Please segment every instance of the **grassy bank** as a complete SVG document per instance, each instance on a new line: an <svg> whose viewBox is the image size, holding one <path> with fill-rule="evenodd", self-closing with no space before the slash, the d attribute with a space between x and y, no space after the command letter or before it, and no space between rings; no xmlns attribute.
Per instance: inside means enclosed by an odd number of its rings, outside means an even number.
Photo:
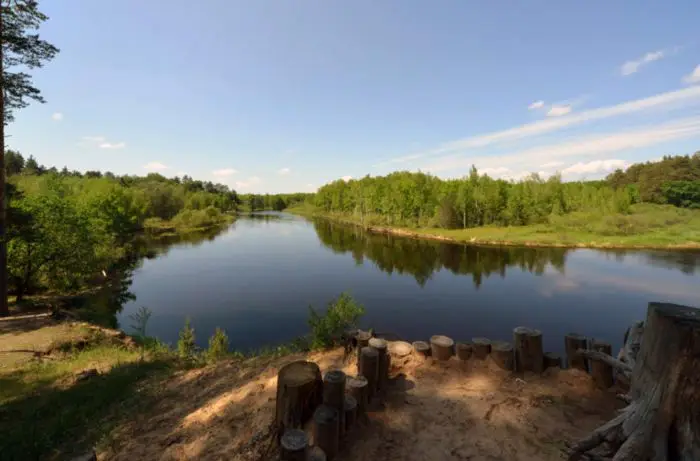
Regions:
<svg viewBox="0 0 700 461"><path fill-rule="evenodd" d="M206 231L228 224L234 221L235 217L233 214L223 213L212 207L201 210L183 210L170 220L165 220L158 218L150 218L145 220L144 225L145 231L155 235L165 235L182 234Z"/></svg>
<svg viewBox="0 0 700 461"><path fill-rule="evenodd" d="M684 209L666 205L638 204L632 206L629 213L605 215L581 212L549 217L547 223L523 226L495 227L490 226L464 229L390 227L373 223L371 217L366 217L364 227L371 232L388 233L410 237L435 239L443 241L489 245L560 246L560 247L694 249L700 248L700 210ZM307 217L321 217L357 225L362 225L358 215L321 213L308 203L284 210L287 212Z"/></svg>

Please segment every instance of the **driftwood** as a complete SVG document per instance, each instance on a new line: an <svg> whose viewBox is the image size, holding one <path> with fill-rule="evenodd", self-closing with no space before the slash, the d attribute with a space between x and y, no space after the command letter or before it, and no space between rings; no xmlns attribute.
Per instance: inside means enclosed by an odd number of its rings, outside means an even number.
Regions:
<svg viewBox="0 0 700 461"><path fill-rule="evenodd" d="M597 351L588 351L583 354L595 360L602 360L630 375L631 389L625 399L631 402L620 414L571 448L570 460L580 459L590 451L605 443L614 461L685 461L700 460L700 309L665 303L650 303L641 339L637 342L634 330L640 330L642 326L633 327L626 336L625 349L629 349L624 361L612 358L602 359L603 354ZM636 354L632 345L628 348L630 341L640 345Z"/></svg>
<svg viewBox="0 0 700 461"><path fill-rule="evenodd" d="M431 337L430 341L431 347L431 354L436 360L445 361L449 360L453 356L454 342L451 338L441 335L436 335Z"/></svg>
<svg viewBox="0 0 700 461"><path fill-rule="evenodd" d="M316 363L305 361L297 361L288 364L281 368L278 375L276 402L276 424L279 436L283 435L287 429L293 429L300 428L311 416L322 398L323 386L320 369Z"/></svg>

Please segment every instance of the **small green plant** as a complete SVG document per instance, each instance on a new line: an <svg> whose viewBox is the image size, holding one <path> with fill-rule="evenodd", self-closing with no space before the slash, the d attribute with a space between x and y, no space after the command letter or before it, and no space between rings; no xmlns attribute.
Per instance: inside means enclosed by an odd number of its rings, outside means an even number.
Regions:
<svg viewBox="0 0 700 461"><path fill-rule="evenodd" d="M209 345L206 353L208 361L216 361L228 355L229 351L229 340L224 330L217 327L214 333L209 340Z"/></svg>
<svg viewBox="0 0 700 461"><path fill-rule="evenodd" d="M342 335L346 329L356 327L359 319L365 312L364 307L355 301L349 293L344 292L336 299L329 303L325 314L321 315L310 306L310 317L308 321L311 331L311 349L329 348L340 344Z"/></svg>
<svg viewBox="0 0 700 461"><path fill-rule="evenodd" d="M141 340L141 353L140 360L143 361L145 353L147 324L152 314L151 310L144 306L141 306L135 313L130 315L129 317L132 322L131 327L137 334Z"/></svg>
<svg viewBox="0 0 700 461"><path fill-rule="evenodd" d="M191 325L191 321L188 316L185 320L185 324L179 335L179 339L177 345L178 354L181 358L186 359L193 357L195 350L195 333L194 329Z"/></svg>

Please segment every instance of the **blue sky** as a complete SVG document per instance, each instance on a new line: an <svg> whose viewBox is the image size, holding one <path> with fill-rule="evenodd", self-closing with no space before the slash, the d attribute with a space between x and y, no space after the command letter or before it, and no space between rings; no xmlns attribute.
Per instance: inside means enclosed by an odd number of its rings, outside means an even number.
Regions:
<svg viewBox="0 0 700 461"><path fill-rule="evenodd" d="M661 2L615 1L567 2L386 1L272 0L208 0L201 2L174 0L43 0L40 7L51 17L40 33L62 50L58 58L33 74L48 103L21 110L10 130L9 146L48 165L136 174L157 171L169 177L180 174L226 183L242 192L308 191L336 178L383 174L400 169L429 171L444 178L464 175L472 164L495 177L517 178L528 172L562 172L565 178L598 177L631 162L700 151L700 46L697 28L700 6L696 0Z"/></svg>

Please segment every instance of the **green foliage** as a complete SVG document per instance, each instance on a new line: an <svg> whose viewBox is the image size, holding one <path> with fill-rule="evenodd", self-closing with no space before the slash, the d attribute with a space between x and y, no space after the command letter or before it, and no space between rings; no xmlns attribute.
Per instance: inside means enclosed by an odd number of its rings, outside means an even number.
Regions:
<svg viewBox="0 0 700 461"><path fill-rule="evenodd" d="M147 325L150 319L152 312L146 306L142 306L133 314L129 315L129 319L133 322L130 326L136 333L139 337L143 339L147 338ZM141 360L143 360L145 354L146 344L144 340L141 345Z"/></svg>
<svg viewBox="0 0 700 461"><path fill-rule="evenodd" d="M207 348L206 354L207 360L213 362L226 357L229 353L229 340L224 330L217 327L213 335L209 339L208 350Z"/></svg>
<svg viewBox="0 0 700 461"><path fill-rule="evenodd" d="M328 303L325 314L319 314L313 307L309 306L310 316L308 322L311 329L311 345L312 349L327 348L340 344L341 336L347 328L356 327L358 319L365 313L364 307L356 302L349 293L342 293L338 298Z"/></svg>
<svg viewBox="0 0 700 461"><path fill-rule="evenodd" d="M696 180L694 181L667 181L662 186L661 191L666 202L674 206L690 208L700 208L700 180Z"/></svg>
<svg viewBox="0 0 700 461"><path fill-rule="evenodd" d="M185 321L185 324L179 335L179 339L177 345L178 355L184 359L188 359L194 356L195 350L195 333L194 329L191 325L191 321L188 316Z"/></svg>

